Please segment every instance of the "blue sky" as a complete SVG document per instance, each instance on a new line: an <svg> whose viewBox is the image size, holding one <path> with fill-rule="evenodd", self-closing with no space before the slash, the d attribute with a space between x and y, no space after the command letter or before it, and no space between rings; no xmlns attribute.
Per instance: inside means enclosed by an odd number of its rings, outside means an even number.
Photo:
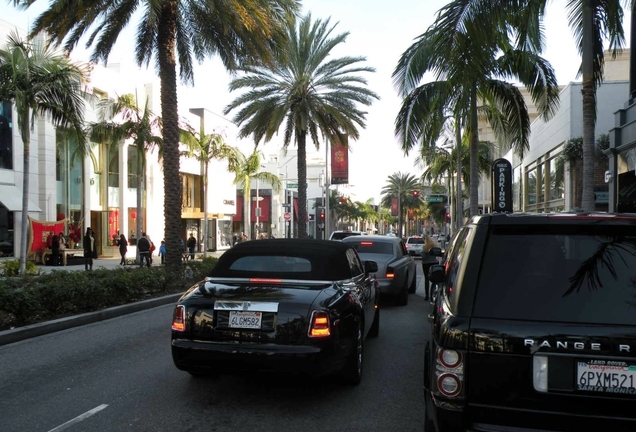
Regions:
<svg viewBox="0 0 636 432"><path fill-rule="evenodd" d="M367 109L367 128L361 131L359 141L351 142L350 165L350 186L347 190L355 200L364 201L372 197L377 201L388 176L397 172L407 172L419 176L423 169L414 166L415 155L404 155L395 139L393 125L400 103L391 81L391 75L399 57L410 44L434 22L436 12L448 1L444 0L394 0L390 2L375 0L303 0L303 9L305 13L310 11L313 18L330 19L332 24L337 23L335 33L350 32L347 41L334 52L335 56L363 56L367 58L367 65L374 67L377 73L368 74L370 88L382 98ZM235 95L229 94L227 88L230 78L218 60L213 58L196 67L194 87L181 87L179 91L179 104L181 112L193 107L203 107L220 114ZM563 2L550 2L545 24L547 39L544 55L554 66L560 85L577 80L576 76L580 62L567 22ZM48 5L48 0L38 0L30 10L19 12L5 2L0 3L0 17L24 28ZM132 56L133 23L110 57L109 63L126 63ZM275 152L280 142L276 141L262 147L266 153ZM151 78L154 74L154 68L145 72ZM73 55L86 56L85 52L78 51ZM625 25L625 30L629 33L629 21ZM324 156L324 148L319 153Z"/></svg>

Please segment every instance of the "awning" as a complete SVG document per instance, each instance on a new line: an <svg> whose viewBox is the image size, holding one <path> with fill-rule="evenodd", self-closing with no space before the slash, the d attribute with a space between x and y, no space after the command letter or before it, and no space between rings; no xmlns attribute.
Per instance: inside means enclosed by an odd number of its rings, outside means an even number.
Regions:
<svg viewBox="0 0 636 432"><path fill-rule="evenodd" d="M20 189L14 185L0 184L0 202L10 211L22 211L22 193ZM41 210L38 205L29 199L28 202L29 208L27 209L31 212L40 212Z"/></svg>

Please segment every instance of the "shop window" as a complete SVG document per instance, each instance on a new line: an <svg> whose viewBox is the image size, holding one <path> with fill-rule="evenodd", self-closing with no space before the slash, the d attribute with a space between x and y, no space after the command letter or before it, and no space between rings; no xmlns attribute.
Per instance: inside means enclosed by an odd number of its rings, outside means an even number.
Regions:
<svg viewBox="0 0 636 432"><path fill-rule="evenodd" d="M12 106L11 102L4 101L0 103L0 168L5 169L13 169L13 133L12 110Z"/></svg>

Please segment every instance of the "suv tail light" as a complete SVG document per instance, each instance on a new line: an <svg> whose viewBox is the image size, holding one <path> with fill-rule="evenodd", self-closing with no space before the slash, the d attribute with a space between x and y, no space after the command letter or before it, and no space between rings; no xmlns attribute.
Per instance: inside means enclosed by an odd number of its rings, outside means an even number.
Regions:
<svg viewBox="0 0 636 432"><path fill-rule="evenodd" d="M310 326L308 334L309 336L314 338L319 337L326 337L330 336L330 328L329 317L327 313L318 311L313 311L312 313Z"/></svg>
<svg viewBox="0 0 636 432"><path fill-rule="evenodd" d="M173 315L172 326L172 330L181 332L185 331L185 306L179 305L175 307Z"/></svg>
<svg viewBox="0 0 636 432"><path fill-rule="evenodd" d="M437 352L435 364L434 391L436 395L448 398L456 398L463 397L464 383L464 355L461 351L455 350L449 350L442 348L437 348Z"/></svg>

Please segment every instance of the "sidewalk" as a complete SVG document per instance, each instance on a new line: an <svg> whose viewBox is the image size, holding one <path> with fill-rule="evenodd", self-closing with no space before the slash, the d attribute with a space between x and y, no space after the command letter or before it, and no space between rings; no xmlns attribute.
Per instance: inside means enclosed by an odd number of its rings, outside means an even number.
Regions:
<svg viewBox="0 0 636 432"><path fill-rule="evenodd" d="M107 269L111 270L123 267L119 265L120 261L120 257L110 257L108 258L101 258L93 259L93 270L102 269ZM47 266L40 264L36 264L42 274L51 272L52 271L84 271L84 263L79 263L77 264L62 266ZM211 251L207 253L208 257L219 257L224 253L224 249L219 251ZM161 266L161 261L159 256L155 254L153 257L152 267ZM135 257L135 253L134 249L127 254L127 260L129 261ZM129 265L128 267L133 268L138 267L138 265ZM18 259L16 258L7 258L10 259Z"/></svg>

